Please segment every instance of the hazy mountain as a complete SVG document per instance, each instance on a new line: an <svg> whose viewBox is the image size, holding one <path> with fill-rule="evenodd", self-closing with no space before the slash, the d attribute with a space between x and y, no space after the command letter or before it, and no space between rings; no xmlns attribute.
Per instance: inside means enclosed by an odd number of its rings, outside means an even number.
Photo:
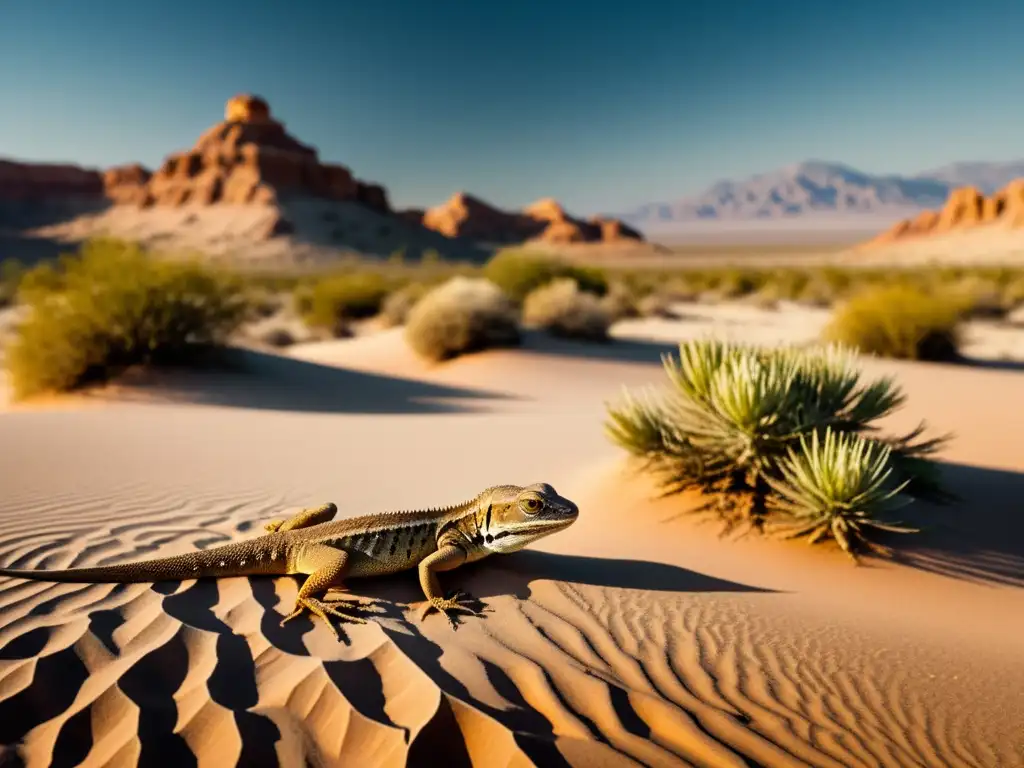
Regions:
<svg viewBox="0 0 1024 768"><path fill-rule="evenodd" d="M988 195L1016 179L1024 177L1024 160L1006 162L966 162L954 163L919 174L914 178L923 178L941 181L956 187L972 185L978 187Z"/></svg>
<svg viewBox="0 0 1024 768"><path fill-rule="evenodd" d="M742 221L829 218L901 218L925 209L942 206L952 188L974 184L988 195L1014 178L1024 176L1024 161L1004 163L958 163L912 176L867 174L840 163L809 161L740 180L722 180L699 195L670 202L649 203L616 215L634 226L653 227L696 221Z"/></svg>

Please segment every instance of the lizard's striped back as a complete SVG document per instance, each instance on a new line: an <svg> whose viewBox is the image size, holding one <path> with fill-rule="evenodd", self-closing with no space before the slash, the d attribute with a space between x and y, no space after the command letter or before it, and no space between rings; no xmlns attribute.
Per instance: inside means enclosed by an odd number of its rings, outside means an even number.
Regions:
<svg viewBox="0 0 1024 768"><path fill-rule="evenodd" d="M439 527L473 509L473 501L450 508L403 512L393 512L332 521L291 532L296 540L320 543L347 551L351 556L349 576L380 575L402 571L413 567L437 549L436 539Z"/></svg>

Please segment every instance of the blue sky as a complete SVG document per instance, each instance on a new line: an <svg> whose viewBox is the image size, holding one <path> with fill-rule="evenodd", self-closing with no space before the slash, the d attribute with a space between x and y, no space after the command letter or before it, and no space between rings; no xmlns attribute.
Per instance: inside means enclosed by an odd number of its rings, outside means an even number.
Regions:
<svg viewBox="0 0 1024 768"><path fill-rule="evenodd" d="M499 205L518 206L551 195L579 213L611 211L694 193L720 178L748 175L809 158L843 161L868 172L914 172L956 160L1003 160L1024 157L1024 4L1018 0L855 0L787 0L580 2L433 0L235 1L221 0L1 0L0 5L0 156L104 166L136 160L155 168L167 153L189 147L202 131L222 118L225 99L242 90L262 94L295 137L317 146L323 159L348 165L361 178L384 183L396 205L436 205L457 190L468 190Z"/></svg>

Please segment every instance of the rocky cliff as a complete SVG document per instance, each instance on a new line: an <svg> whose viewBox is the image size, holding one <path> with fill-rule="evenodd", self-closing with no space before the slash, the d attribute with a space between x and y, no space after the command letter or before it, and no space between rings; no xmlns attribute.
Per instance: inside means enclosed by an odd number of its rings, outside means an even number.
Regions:
<svg viewBox="0 0 1024 768"><path fill-rule="evenodd" d="M488 243L510 243L534 240L554 244L635 241L643 240L640 233L616 219L595 218L585 221L571 216L554 199L544 198L518 211L503 211L467 193L461 192L452 196L446 203L423 212L411 211L406 214L427 228L453 238L461 237Z"/></svg>
<svg viewBox="0 0 1024 768"><path fill-rule="evenodd" d="M988 226L1015 229L1024 227L1024 179L1018 179L1011 182L1002 189L988 197L975 186L953 189L942 209L926 211L913 218L901 221L889 230L870 241L867 245L877 245Z"/></svg>
<svg viewBox="0 0 1024 768"><path fill-rule="evenodd" d="M382 187L357 180L346 166L321 162L315 149L290 136L283 123L273 118L266 100L243 93L229 100L225 108L225 119L204 132L190 150L169 155L158 170L151 175L137 165L108 170L104 180L107 195L118 203L151 206L213 205L217 203L271 205L286 195L359 202L381 211L391 210Z"/></svg>
<svg viewBox="0 0 1024 768"><path fill-rule="evenodd" d="M104 187L102 175L98 171L65 164L25 163L0 159L0 200L13 201L39 201L57 198L73 198L102 199Z"/></svg>
<svg viewBox="0 0 1024 768"><path fill-rule="evenodd" d="M554 200L544 199L520 211L502 211L470 195L457 194L441 207L393 211L385 187L355 178L349 167L321 161L316 149L291 136L263 98L243 93L227 101L223 120L205 131L189 150L169 154L155 172L135 163L99 171L68 166L0 161L0 222L10 231L12 220L22 221L21 233L65 243L100 234L138 240L167 248L181 247L213 254L287 254L294 245L328 254L340 250L382 255L402 249L413 257L430 249L452 258L483 259L490 245L535 240L552 243L641 241L641 235L618 220L598 218L586 221L570 216Z"/></svg>

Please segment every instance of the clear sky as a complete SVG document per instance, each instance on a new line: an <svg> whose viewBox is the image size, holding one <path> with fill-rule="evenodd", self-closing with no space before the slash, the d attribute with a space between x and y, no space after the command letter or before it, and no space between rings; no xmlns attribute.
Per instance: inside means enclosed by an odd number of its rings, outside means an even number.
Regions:
<svg viewBox="0 0 1024 768"><path fill-rule="evenodd" d="M750 175L809 158L842 161L869 172L914 172L956 160L1003 160L1024 157L1024 0L597 0L293 0L289 3L266 0L0 0L0 156L101 166L138 161L155 168L167 153L189 147L202 131L222 118L225 99L244 90L262 95L297 138L317 146L323 159L348 165L361 178L384 183L396 205L432 205L466 189L499 205L517 206L552 195L580 214L615 210L696 193L719 178Z"/></svg>

